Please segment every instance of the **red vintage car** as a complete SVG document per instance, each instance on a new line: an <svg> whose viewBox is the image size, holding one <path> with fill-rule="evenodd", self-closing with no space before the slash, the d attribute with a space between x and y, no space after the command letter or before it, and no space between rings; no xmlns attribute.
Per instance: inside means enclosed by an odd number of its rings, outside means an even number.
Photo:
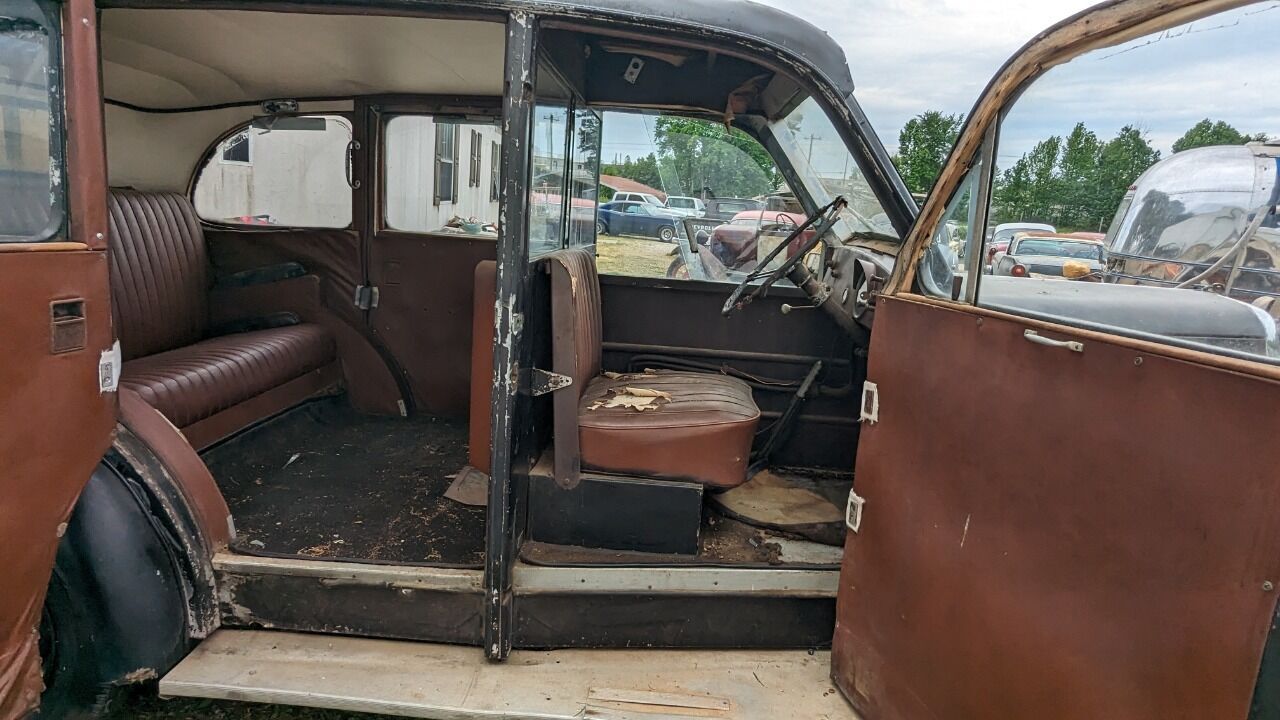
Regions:
<svg viewBox="0 0 1280 720"><path fill-rule="evenodd" d="M805 215L791 212L768 210L750 210L737 213L729 222L715 227L707 244L712 253L727 269L751 271L756 267L758 241L763 236L775 236L783 238L808 219ZM788 257L795 253L803 242L812 236L812 229L808 229L793 241L787 252Z"/></svg>

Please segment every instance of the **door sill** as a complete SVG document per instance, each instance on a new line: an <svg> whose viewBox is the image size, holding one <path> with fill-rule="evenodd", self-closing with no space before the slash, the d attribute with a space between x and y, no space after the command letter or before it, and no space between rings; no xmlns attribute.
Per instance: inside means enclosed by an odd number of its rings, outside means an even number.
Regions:
<svg viewBox="0 0 1280 720"><path fill-rule="evenodd" d="M516 651L506 663L487 663L479 649L440 644L316 635L289 632L223 629L215 632L159 682L160 695L258 702L446 720L478 718L532 718L544 720L649 720L697 718L756 720L795 717L854 720L858 717L829 679L829 653L798 651L590 650Z"/></svg>

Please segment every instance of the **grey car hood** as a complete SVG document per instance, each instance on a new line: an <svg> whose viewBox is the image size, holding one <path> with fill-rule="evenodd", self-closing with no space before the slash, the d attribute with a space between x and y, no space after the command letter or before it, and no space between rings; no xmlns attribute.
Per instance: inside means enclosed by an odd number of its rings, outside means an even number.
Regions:
<svg viewBox="0 0 1280 720"><path fill-rule="evenodd" d="M984 275L979 288L980 305L1021 314L1030 313L1048 318L1063 318L1104 326L1123 328L1145 334L1193 338L1249 338L1268 341L1276 335L1276 323L1256 308L1236 300L1199 290L1032 278L1015 278Z"/></svg>

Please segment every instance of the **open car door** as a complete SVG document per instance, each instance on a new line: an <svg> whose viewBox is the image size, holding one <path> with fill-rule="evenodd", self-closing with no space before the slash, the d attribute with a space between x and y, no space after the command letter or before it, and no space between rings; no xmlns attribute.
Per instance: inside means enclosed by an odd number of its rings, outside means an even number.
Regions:
<svg viewBox="0 0 1280 720"><path fill-rule="evenodd" d="M1280 566L1280 448L1277 438L1280 377L1275 363L1196 350L1147 336L1048 320L982 303L984 287L1038 280L982 276L981 247L997 129L1008 108L1042 72L1090 50L1132 42L1194 20L1218 26L1209 15L1242 3L1127 0L1105 3L1040 35L1001 71L979 102L911 233L887 290L877 301L854 490L864 499L857 531L849 531L840 583L832 667L836 682L865 720L1033 718L1273 718L1277 700L1260 696L1275 669L1262 660L1276 611ZM951 199L968 186L975 198L968 252L953 253L960 270L931 294L930 248L945 226ZM1194 292L1094 284L1098 291Z"/></svg>
<svg viewBox="0 0 1280 720"><path fill-rule="evenodd" d="M115 384L119 364L113 346L108 292L106 186L96 42L96 16L92 0L72 0L65 4L35 0L11 0L0 7L0 121L4 130L0 153L0 333L0 456L3 460L0 503L0 719L23 717L36 707L43 688L41 654L37 634L58 543L78 495L109 446L115 422Z"/></svg>

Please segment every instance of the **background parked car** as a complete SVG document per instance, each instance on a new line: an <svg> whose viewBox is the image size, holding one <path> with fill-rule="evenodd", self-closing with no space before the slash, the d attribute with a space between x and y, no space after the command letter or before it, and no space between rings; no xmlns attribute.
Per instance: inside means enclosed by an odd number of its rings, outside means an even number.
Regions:
<svg viewBox="0 0 1280 720"><path fill-rule="evenodd" d="M749 210L738 213L727 223L719 225L712 231L708 246L717 259L729 269L753 270L760 252L758 248L761 238L784 238L807 219L805 215L783 211ZM778 261L786 260L806 238L812 235L812 228L793 241L793 247L788 249L785 256L779 256Z"/></svg>
<svg viewBox="0 0 1280 720"><path fill-rule="evenodd" d="M706 208L704 217L729 221L739 213L752 210L762 210L766 205L761 201L749 198L706 198L704 201Z"/></svg>
<svg viewBox="0 0 1280 720"><path fill-rule="evenodd" d="M665 242L674 242L677 236L676 228L681 218L671 211L642 202L620 202L614 201L600 206L596 222L597 235L618 234L638 235L658 238Z"/></svg>
<svg viewBox="0 0 1280 720"><path fill-rule="evenodd" d="M993 266L993 274L1014 277L1043 277L1077 279L1096 275L1101 273L1105 259L1105 248L1101 240L1075 235L1026 233L1015 235L1007 251L997 253Z"/></svg>
<svg viewBox="0 0 1280 720"><path fill-rule="evenodd" d="M663 201L653 194L641 192L618 192L612 197L611 202L638 202L648 204L658 208L667 209L667 207Z"/></svg>
<svg viewBox="0 0 1280 720"><path fill-rule="evenodd" d="M1057 232L1055 227L1048 224L1029 222L1011 222L996 225L991 231L988 239L987 248L986 262L989 267L993 265L994 258L997 252L1003 252L1007 250L1011 241L1018 232L1035 232L1052 234Z"/></svg>
<svg viewBox="0 0 1280 720"><path fill-rule="evenodd" d="M698 198L686 196L668 196L666 203L666 208L672 212L677 213L685 217L702 217L706 211L706 207L703 201Z"/></svg>

